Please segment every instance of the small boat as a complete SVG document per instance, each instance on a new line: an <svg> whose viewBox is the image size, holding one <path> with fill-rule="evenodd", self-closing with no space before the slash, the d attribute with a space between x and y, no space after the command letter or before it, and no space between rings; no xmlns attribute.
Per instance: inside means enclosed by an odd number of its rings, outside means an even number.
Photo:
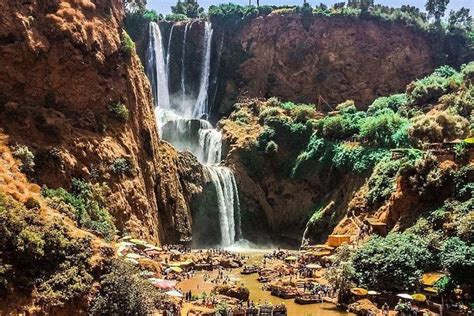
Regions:
<svg viewBox="0 0 474 316"><path fill-rule="evenodd" d="M266 283L269 282L270 278L265 276L259 276L257 280L262 283Z"/></svg>
<svg viewBox="0 0 474 316"><path fill-rule="evenodd" d="M279 289L275 288L271 290L271 295L284 299L291 299L296 297L297 293L297 292L290 289Z"/></svg>
<svg viewBox="0 0 474 316"><path fill-rule="evenodd" d="M241 272L241 274L246 275L248 275L253 274L258 272L258 267L257 267L253 265L248 265L250 266L244 266L244 267Z"/></svg>
<svg viewBox="0 0 474 316"><path fill-rule="evenodd" d="M308 304L312 304L321 303L321 299L320 298L318 295L313 295L307 294L305 295L297 296L294 300L295 303L302 305Z"/></svg>

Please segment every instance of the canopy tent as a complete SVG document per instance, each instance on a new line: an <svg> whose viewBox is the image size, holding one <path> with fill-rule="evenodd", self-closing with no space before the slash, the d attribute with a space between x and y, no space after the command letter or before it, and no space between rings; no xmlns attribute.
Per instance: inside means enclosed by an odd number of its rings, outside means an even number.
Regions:
<svg viewBox="0 0 474 316"><path fill-rule="evenodd" d="M397 298L398 297L409 300L413 300L413 298L410 294L404 293L399 293L401 294L397 294Z"/></svg>
<svg viewBox="0 0 474 316"><path fill-rule="evenodd" d="M129 259L138 259L142 258L142 256L138 254L134 253L128 253L125 257Z"/></svg>
<svg viewBox="0 0 474 316"><path fill-rule="evenodd" d="M168 273L171 272L179 273L184 272L182 271L184 270L179 267L170 267L168 268L164 271Z"/></svg>
<svg viewBox="0 0 474 316"><path fill-rule="evenodd" d="M311 269L318 269L322 268L320 265L316 264L310 264L306 265L306 268Z"/></svg>
<svg viewBox="0 0 474 316"><path fill-rule="evenodd" d="M368 294L368 291L366 289L362 288L351 288L350 291L352 294L359 296L364 296Z"/></svg>
<svg viewBox="0 0 474 316"><path fill-rule="evenodd" d="M424 294L418 293L414 293L416 294L411 295L413 299L414 300L420 302L425 302L427 298Z"/></svg>
<svg viewBox="0 0 474 316"><path fill-rule="evenodd" d="M176 262L170 262L168 265L171 267L186 267L192 265L194 262L190 260L186 260L188 261Z"/></svg>
<svg viewBox="0 0 474 316"><path fill-rule="evenodd" d="M443 278L449 276L445 273L441 272L430 272L428 273L424 273L421 278L421 281L422 285L430 287L434 286L435 284L436 283Z"/></svg>
<svg viewBox="0 0 474 316"><path fill-rule="evenodd" d="M166 292L165 293L166 295L174 297L181 297L179 298L183 297L183 294L181 292L174 290Z"/></svg>
<svg viewBox="0 0 474 316"><path fill-rule="evenodd" d="M171 289L175 287L177 283L177 281L171 280L167 280L155 278L149 278L148 281L157 288L162 289Z"/></svg>

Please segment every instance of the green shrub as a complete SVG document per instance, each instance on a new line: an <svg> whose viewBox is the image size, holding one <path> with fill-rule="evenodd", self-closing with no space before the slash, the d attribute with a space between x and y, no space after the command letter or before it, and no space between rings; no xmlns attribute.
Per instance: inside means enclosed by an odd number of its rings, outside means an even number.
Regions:
<svg viewBox="0 0 474 316"><path fill-rule="evenodd" d="M357 124L356 126L349 117L341 115L336 115L323 118L318 124L321 128L319 133L326 138L337 140L343 140L348 138L359 133Z"/></svg>
<svg viewBox="0 0 474 316"><path fill-rule="evenodd" d="M470 285L474 284L474 247L471 243L467 243L457 237L449 238L443 243L441 253L441 262L443 267L450 272L452 279L458 284L465 284Z"/></svg>
<svg viewBox="0 0 474 316"><path fill-rule="evenodd" d="M474 78L474 62L471 62L467 64L462 66L461 68L461 72L464 77L464 80L472 82Z"/></svg>
<svg viewBox="0 0 474 316"><path fill-rule="evenodd" d="M117 175L133 175L134 171L133 164L130 160L124 157L121 157L114 160L111 165L110 168L113 173Z"/></svg>
<svg viewBox="0 0 474 316"><path fill-rule="evenodd" d="M259 122L262 124L267 124L267 119L271 117L281 116L282 114L282 112L280 108L276 107L269 107L261 112L259 115Z"/></svg>
<svg viewBox="0 0 474 316"><path fill-rule="evenodd" d="M267 144L265 149L265 153L270 154L279 152L278 151L278 145L273 141L269 141Z"/></svg>
<svg viewBox="0 0 474 316"><path fill-rule="evenodd" d="M405 146L409 145L408 136L408 131L409 121L399 115L388 109L383 110L385 111L378 111L376 115L372 116L369 116L363 120L360 126L360 137L372 144L389 148Z"/></svg>
<svg viewBox="0 0 474 316"><path fill-rule="evenodd" d="M54 221L46 223L42 222L38 211L29 210L20 203L0 192L0 253L2 254L0 262L0 293L7 288L20 290L27 293L34 293L38 302L45 310L54 306L63 306L84 295L89 292L92 284L92 278L88 261L91 255L91 241L87 238L73 238L64 224L58 221Z"/></svg>
<svg viewBox="0 0 474 316"><path fill-rule="evenodd" d="M150 315L156 313L156 308L164 299L151 283L147 281L139 275L139 270L124 261L118 259L112 261L107 267L108 271L103 275L100 284L100 290L96 297L92 301L90 312L93 315Z"/></svg>
<svg viewBox="0 0 474 316"><path fill-rule="evenodd" d="M315 107L310 105L303 104L292 108L290 112L291 117L297 122L304 123L313 118L316 116L316 111Z"/></svg>
<svg viewBox="0 0 474 316"><path fill-rule="evenodd" d="M368 189L367 198L370 203L378 203L384 201L395 191L396 179L402 169L413 165L421 157L422 153L421 151L409 150L403 158L394 160L389 156L387 156L380 161L375 167L373 172L368 180Z"/></svg>
<svg viewBox="0 0 474 316"><path fill-rule="evenodd" d="M34 159L35 161L35 157L34 155L26 145L16 145L12 153L13 155L16 159L20 160L20 170L25 173L32 173L34 170L35 164Z"/></svg>
<svg viewBox="0 0 474 316"><path fill-rule="evenodd" d="M375 290L392 290L397 292L410 290L414 289L423 272L428 271L437 267L436 257L429 249L429 241L421 236L415 234L403 233L391 233L386 237L373 236L355 252L352 259L352 263L356 273L356 277L358 281L358 285Z"/></svg>
<svg viewBox="0 0 474 316"><path fill-rule="evenodd" d="M120 102L116 102L118 103L113 103L109 105L109 111L115 119L120 121L122 122L126 122L129 118L129 111L127 107L122 103Z"/></svg>
<svg viewBox="0 0 474 316"><path fill-rule="evenodd" d="M389 151L383 148L375 148L360 146L354 146L350 144L344 143L339 143L334 146L334 155L333 160L334 166L342 170L351 171L358 173L363 173L367 172L372 169L377 162L389 155Z"/></svg>
<svg viewBox="0 0 474 316"><path fill-rule="evenodd" d="M231 116L230 114L230 119L240 124L240 125L244 125L244 126L250 123L251 119L251 115L246 111L241 109L236 112L232 112Z"/></svg>
<svg viewBox="0 0 474 316"><path fill-rule="evenodd" d="M411 83L407 88L408 101L414 104L422 106L436 102L443 95L457 88L462 82L462 76L449 66L444 66L439 68L432 74L422 79Z"/></svg>
<svg viewBox="0 0 474 316"><path fill-rule="evenodd" d="M445 111L440 111L433 114L421 115L412 119L412 126L407 130L412 141L417 144L420 145L424 143L439 143L445 141L453 140L459 138L463 138L467 136L469 132L469 122L461 116L456 114L451 114Z"/></svg>
<svg viewBox="0 0 474 316"><path fill-rule="evenodd" d="M397 94L387 97L380 97L375 100L374 101L368 108L368 113L372 115L377 113L378 111L386 109L389 109L395 112L401 107L407 105L408 101L406 94Z"/></svg>
<svg viewBox="0 0 474 316"><path fill-rule="evenodd" d="M174 22L184 21L188 19L188 17L184 14L169 14L165 16L165 20L167 21Z"/></svg>
<svg viewBox="0 0 474 316"><path fill-rule="evenodd" d="M53 207L61 210L65 210L65 214L69 216L76 221L78 227L82 227L90 230L102 236L107 240L111 240L115 234L116 230L112 217L108 211L106 197L110 188L105 184L93 184L77 179L73 178L72 183L72 191L71 193L61 188L57 189L49 189L45 187L42 190L42 195L47 198L48 203Z"/></svg>
<svg viewBox="0 0 474 316"><path fill-rule="evenodd" d="M122 31L121 46L121 50L126 56L130 57L133 53L135 50L135 44L131 38L125 30Z"/></svg>

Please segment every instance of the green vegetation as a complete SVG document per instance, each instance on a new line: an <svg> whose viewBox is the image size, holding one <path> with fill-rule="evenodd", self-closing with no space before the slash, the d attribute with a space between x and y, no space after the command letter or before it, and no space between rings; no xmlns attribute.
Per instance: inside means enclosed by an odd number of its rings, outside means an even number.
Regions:
<svg viewBox="0 0 474 316"><path fill-rule="evenodd" d="M173 14L176 15L183 15L188 18L194 18L203 17L204 15L204 8L200 7L196 0L178 0L176 6L172 6L171 9ZM168 17L165 19L169 20Z"/></svg>
<svg viewBox="0 0 474 316"><path fill-rule="evenodd" d="M72 189L70 193L62 188L56 189L49 189L45 187L42 190L42 194L47 200L52 207L60 211L75 221L78 227L87 229L103 237L108 240L111 240L115 234L116 230L112 217L108 211L106 198L110 188L105 184L92 184L79 179L72 178Z"/></svg>
<svg viewBox="0 0 474 316"><path fill-rule="evenodd" d="M92 283L92 278L88 264L88 260L91 254L90 240L86 238L73 238L64 224L56 220L46 223L41 221L38 209L28 209L22 204L14 200L10 197L0 192L0 253L2 254L0 262L0 293L6 294L6 291L17 290L26 293L34 293L40 304L45 309L56 306L63 306L81 297L90 290Z"/></svg>
<svg viewBox="0 0 474 316"><path fill-rule="evenodd" d="M139 275L139 270L128 263L121 260L114 260L107 264L106 271L102 277L100 283L101 287L99 292L92 302L90 313L93 315L102 315L106 314L113 315L150 315L155 312L160 303L164 303L164 298L152 285Z"/></svg>
<svg viewBox="0 0 474 316"><path fill-rule="evenodd" d="M134 171L133 164L130 160L124 157L121 157L116 159L111 163L110 169L114 174L119 175L133 175Z"/></svg>
<svg viewBox="0 0 474 316"><path fill-rule="evenodd" d="M128 108L124 104L120 102L116 102L109 105L109 111L115 119L119 121L124 122L128 121L129 117L129 112Z"/></svg>
<svg viewBox="0 0 474 316"><path fill-rule="evenodd" d="M188 17L184 14L167 14L164 19L167 21L174 22L184 21L188 19Z"/></svg>
<svg viewBox="0 0 474 316"><path fill-rule="evenodd" d="M352 259L352 263L356 273L356 278L359 284L368 288L378 290L386 290L401 291L414 288L424 271L432 271L436 266L435 257L429 248L428 238L424 238L416 234L404 233L390 233L386 238L374 236L361 247L357 249Z"/></svg>
<svg viewBox="0 0 474 316"><path fill-rule="evenodd" d="M130 57L135 50L135 44L129 35L124 29L122 33L121 44L121 50L126 56Z"/></svg>
<svg viewBox="0 0 474 316"><path fill-rule="evenodd" d="M35 157L34 155L26 145L16 145L12 153L14 157L20 161L20 170L25 173L28 174L32 173L34 170L35 164L34 159L35 161Z"/></svg>

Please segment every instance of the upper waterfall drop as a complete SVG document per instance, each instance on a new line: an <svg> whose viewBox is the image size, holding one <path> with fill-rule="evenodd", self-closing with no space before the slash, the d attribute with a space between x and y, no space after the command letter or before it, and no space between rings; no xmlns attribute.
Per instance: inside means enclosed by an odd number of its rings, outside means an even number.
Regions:
<svg viewBox="0 0 474 316"><path fill-rule="evenodd" d="M211 47L213 31L212 26L210 22L206 22L205 25L203 41L204 48L203 59L200 82L200 88L197 100L195 106L194 105L193 117L201 117L204 115L208 115L208 94L210 75L210 65Z"/></svg>
<svg viewBox="0 0 474 316"><path fill-rule="evenodd" d="M153 91L155 107L159 105L163 108L170 108L170 100L167 71L165 63L163 42L161 32L159 25L154 22L150 22L150 41L147 53L149 62L147 74L148 73L151 78L150 79L154 88Z"/></svg>

